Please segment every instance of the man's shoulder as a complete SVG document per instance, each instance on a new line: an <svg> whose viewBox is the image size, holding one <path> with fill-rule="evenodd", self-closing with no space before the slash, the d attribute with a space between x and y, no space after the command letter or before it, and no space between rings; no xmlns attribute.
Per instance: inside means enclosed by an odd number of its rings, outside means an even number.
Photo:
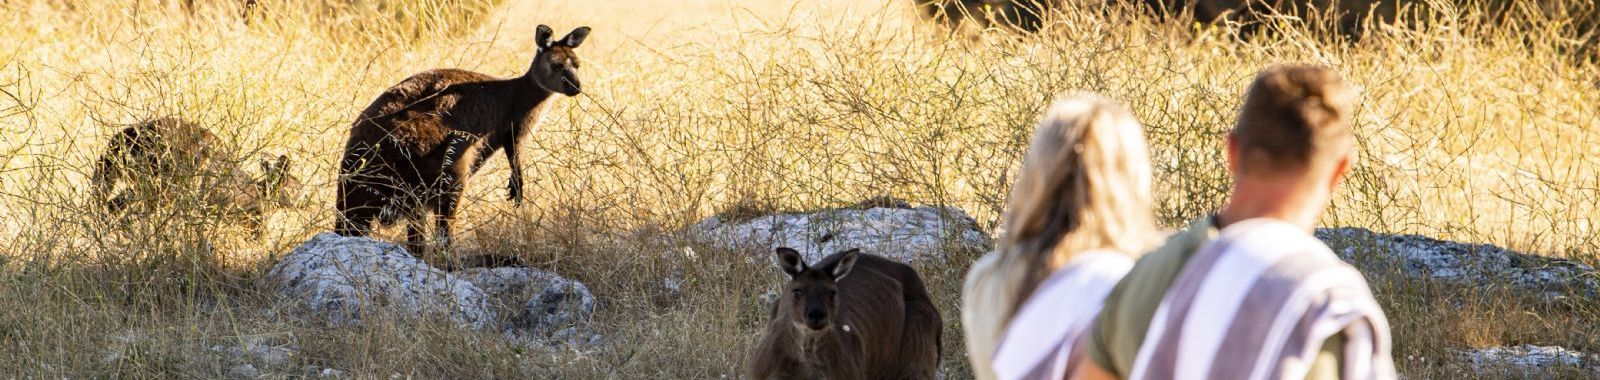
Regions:
<svg viewBox="0 0 1600 380"><path fill-rule="evenodd" d="M1087 355L1098 365L1115 373L1124 373L1132 365L1133 357L1143 339L1143 335L1159 303L1176 277L1199 247L1216 236L1216 229L1209 216L1192 223L1185 229L1170 236L1162 246L1138 259L1134 266L1115 286L1104 302L1101 314L1097 317Z"/></svg>
<svg viewBox="0 0 1600 380"><path fill-rule="evenodd" d="M1210 217L1206 217L1191 223L1188 227L1168 237L1161 246L1141 257L1125 278L1146 279L1166 279L1168 283L1178 274L1192 256L1202 245L1216 237L1217 231ZM1163 284L1158 290L1164 294L1167 287Z"/></svg>

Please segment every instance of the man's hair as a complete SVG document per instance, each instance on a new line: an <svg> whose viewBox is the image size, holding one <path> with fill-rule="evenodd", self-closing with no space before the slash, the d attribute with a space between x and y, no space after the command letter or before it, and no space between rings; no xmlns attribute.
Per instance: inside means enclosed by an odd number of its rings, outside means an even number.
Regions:
<svg viewBox="0 0 1600 380"><path fill-rule="evenodd" d="M1346 149L1352 137L1350 121L1354 98L1353 93L1337 73L1327 68L1308 65L1279 65L1263 70L1255 79L1247 93L1236 124L1231 133L1239 147L1242 170L1254 171L1258 168L1271 172L1303 169L1316 160L1330 158Z"/></svg>

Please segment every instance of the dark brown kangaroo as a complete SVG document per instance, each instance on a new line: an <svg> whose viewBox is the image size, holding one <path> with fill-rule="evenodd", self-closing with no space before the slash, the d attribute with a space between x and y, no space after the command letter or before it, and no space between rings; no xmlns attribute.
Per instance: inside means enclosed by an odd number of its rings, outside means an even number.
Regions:
<svg viewBox="0 0 1600 380"><path fill-rule="evenodd" d="M263 161L260 177L246 176L229 157L237 150L221 142L209 130L187 121L171 117L152 120L125 128L113 137L99 160L92 178L93 197L112 212L119 212L136 203L143 203L148 207L152 202L185 189L203 191L200 199L204 206L247 213L255 224L269 207L287 205L300 188L300 181L288 173L289 165L288 156L278 156L275 161ZM119 184L125 185L122 191L112 194Z"/></svg>
<svg viewBox="0 0 1600 380"><path fill-rule="evenodd" d="M519 147L553 93L575 96L581 92L576 70L580 64L573 49L579 46L590 32L588 27L577 28L560 40L551 40L553 32L547 25L537 26L538 51L525 75L504 79L457 69L440 69L418 73L389 88L368 106L353 123L341 163L338 188L336 232L347 236L369 235L373 222L386 226L403 219L407 221L408 247L415 256L423 254L424 226L431 212L436 220L437 245L447 253L460 194L469 178L497 151L503 149L510 165L509 198L520 205L523 197L523 181Z"/></svg>
<svg viewBox="0 0 1600 380"><path fill-rule="evenodd" d="M776 251L779 267L791 277L772 309L766 335L754 351L749 374L752 379L934 379L939 362L942 330L942 320L923 283L912 267L880 257L862 254L855 249L833 254L813 266L807 266L798 251L779 247Z"/></svg>

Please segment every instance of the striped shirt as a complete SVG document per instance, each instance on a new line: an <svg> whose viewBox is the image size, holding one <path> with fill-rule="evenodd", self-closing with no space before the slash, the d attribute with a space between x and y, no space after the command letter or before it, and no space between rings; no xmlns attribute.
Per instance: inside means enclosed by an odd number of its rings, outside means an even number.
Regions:
<svg viewBox="0 0 1600 380"><path fill-rule="evenodd" d="M1133 266L1133 260L1126 255L1109 251L1091 251L1078 254L1068 263L1039 284L1008 324L992 360L993 371L998 379L1063 379L1074 370L1083 356L1073 350L1100 311L1102 301L1116 283Z"/></svg>
<svg viewBox="0 0 1600 380"><path fill-rule="evenodd" d="M1271 219L1255 219L1238 222L1220 231L1218 238L1203 245L1180 271L1153 314L1128 379L1305 379L1328 338L1340 337L1339 377L1347 379L1393 379L1395 374L1390 353L1389 329L1385 318L1360 272L1340 260L1318 240L1292 224Z"/></svg>

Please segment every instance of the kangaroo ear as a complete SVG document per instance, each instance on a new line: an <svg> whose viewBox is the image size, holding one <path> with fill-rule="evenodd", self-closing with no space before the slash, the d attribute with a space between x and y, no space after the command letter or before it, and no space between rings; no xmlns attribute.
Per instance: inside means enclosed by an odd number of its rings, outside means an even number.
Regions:
<svg viewBox="0 0 1600 380"><path fill-rule="evenodd" d="M787 274L792 277L796 276L807 269L807 266L799 252L793 249L786 247L780 247L776 249L777 265Z"/></svg>
<svg viewBox="0 0 1600 380"><path fill-rule="evenodd" d="M259 162L262 174L266 175L271 173L273 168L273 163L264 157L259 157Z"/></svg>
<svg viewBox="0 0 1600 380"><path fill-rule="evenodd" d="M859 258L860 253L859 249L851 249L842 253L842 256L829 271L836 281L842 280L845 276L849 274Z"/></svg>
<svg viewBox="0 0 1600 380"><path fill-rule="evenodd" d="M540 49L551 47L551 39L553 36L553 29L547 25L542 24L537 26L536 31L536 43Z"/></svg>
<svg viewBox="0 0 1600 380"><path fill-rule="evenodd" d="M286 155L279 155L276 159L276 163L275 170L287 172L289 168L290 162L290 158Z"/></svg>
<svg viewBox="0 0 1600 380"><path fill-rule="evenodd" d="M572 48L577 48L586 38L591 30L591 27L583 26L575 29L566 36L561 39L560 43L565 46Z"/></svg>

